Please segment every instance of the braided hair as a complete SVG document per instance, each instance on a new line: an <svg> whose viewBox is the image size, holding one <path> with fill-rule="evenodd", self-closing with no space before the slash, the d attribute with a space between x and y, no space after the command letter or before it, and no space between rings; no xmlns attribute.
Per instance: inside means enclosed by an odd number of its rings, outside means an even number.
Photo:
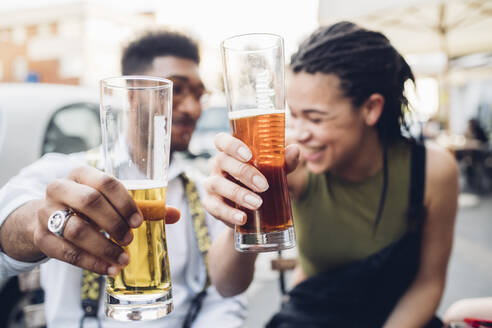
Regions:
<svg viewBox="0 0 492 328"><path fill-rule="evenodd" d="M298 51L291 56L291 67L295 73L302 71L313 74L318 72L337 75L341 82L340 87L345 96L351 99L352 103L356 108L363 104L372 93L379 93L384 97L385 101L382 114L376 126L380 139L383 144L402 137L401 127L408 131L408 127L404 119L404 109L408 106L408 102L403 93L405 81L409 79L414 81L414 76L408 64L382 33L368 30L360 27L350 22L342 22L329 26L320 28L301 44Z"/></svg>
<svg viewBox="0 0 492 328"><path fill-rule="evenodd" d="M302 71L312 74L319 72L326 74L335 74L340 80L340 88L345 97L349 98L355 108L359 108L372 94L377 93L381 94L385 100L382 113L376 125L377 132L383 148L383 186L374 226L375 233L383 212L388 186L389 175L388 170L387 148L391 141L402 138L402 128L410 135L409 128L404 119L404 111L408 106L408 100L403 94L405 82L409 79L414 82L415 78L408 64L382 33L365 29L350 22L341 22L333 25L319 28L306 40L301 44L298 51L291 56L291 67L295 74ZM326 178L330 194L334 195L332 191L329 172L326 172Z"/></svg>

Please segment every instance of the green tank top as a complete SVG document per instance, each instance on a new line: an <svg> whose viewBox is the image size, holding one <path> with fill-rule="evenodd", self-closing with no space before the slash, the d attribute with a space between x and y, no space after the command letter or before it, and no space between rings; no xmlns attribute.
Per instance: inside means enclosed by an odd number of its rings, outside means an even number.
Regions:
<svg viewBox="0 0 492 328"><path fill-rule="evenodd" d="M410 173L410 165L411 147L407 141L397 141L388 148L388 185L386 202L376 231L374 227L383 185L383 170L361 182L350 182L329 174L315 174L309 173L307 187L299 199L292 204L298 250L298 258L301 266L308 277L327 270L334 269L369 256L402 237L408 229L407 214L409 203ZM331 193L328 188L327 179L329 179Z"/></svg>

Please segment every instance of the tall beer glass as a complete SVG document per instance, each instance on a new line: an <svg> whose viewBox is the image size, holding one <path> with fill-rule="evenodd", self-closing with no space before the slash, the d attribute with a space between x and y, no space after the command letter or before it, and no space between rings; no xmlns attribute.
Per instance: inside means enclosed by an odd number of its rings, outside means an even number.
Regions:
<svg viewBox="0 0 492 328"><path fill-rule="evenodd" d="M172 102L172 82L165 79L141 76L124 76L104 79L100 82L100 108L105 166L105 171L122 182L135 201L144 218L143 224L138 228L132 229L134 240L124 248L130 258L129 264L121 270L117 277L107 277L105 310L107 316L118 320L129 321L154 319L166 315L173 310L170 273L165 230L165 205L170 146Z"/></svg>
<svg viewBox="0 0 492 328"><path fill-rule="evenodd" d="M256 252L280 250L295 247L295 240L291 210L284 165L285 129L285 92L284 69L285 64L282 38L272 34L249 34L232 37L223 41L221 46L224 70L224 78L229 114L233 135L247 144L253 155L251 162L268 180L269 190L260 194L263 200L261 207L256 212L235 205L247 214L246 225L235 227L235 246L237 250Z"/></svg>

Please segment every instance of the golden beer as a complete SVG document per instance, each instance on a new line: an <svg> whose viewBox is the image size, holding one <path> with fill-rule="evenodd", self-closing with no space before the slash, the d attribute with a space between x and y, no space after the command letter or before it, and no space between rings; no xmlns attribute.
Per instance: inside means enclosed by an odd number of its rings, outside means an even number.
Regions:
<svg viewBox="0 0 492 328"><path fill-rule="evenodd" d="M166 294L171 292L171 282L169 265L167 253L165 226L165 209L166 187L155 187L145 188L145 186L137 186L143 182L135 183L123 181L140 210L145 220L140 227L132 230L134 237L131 243L127 246L123 247L129 255L130 259L129 264L121 269L120 273L115 277L108 277L107 292L112 295L133 295Z"/></svg>

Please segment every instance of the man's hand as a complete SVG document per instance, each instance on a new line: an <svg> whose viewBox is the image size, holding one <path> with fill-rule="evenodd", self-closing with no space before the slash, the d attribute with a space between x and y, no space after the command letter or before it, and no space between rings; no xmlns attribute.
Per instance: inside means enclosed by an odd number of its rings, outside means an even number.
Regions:
<svg viewBox="0 0 492 328"><path fill-rule="evenodd" d="M243 207L253 210L255 210L261 206L262 200L255 192L263 192L269 188L266 178L249 162L252 157L252 154L248 147L240 140L226 133L219 133L215 138L215 145L219 152L215 158L211 161L211 175L205 180L205 189L207 194L203 202L204 206L209 213L229 226L244 224L246 216L244 212L234 208L227 204L225 199L229 200ZM297 145L290 145L285 148L285 163L288 173L292 171L297 167L299 155L299 149ZM226 177L231 176L242 184L232 181Z"/></svg>
<svg viewBox="0 0 492 328"><path fill-rule="evenodd" d="M57 180L49 184L46 191L46 198L41 201L37 201L24 209L19 209L19 214L15 215L17 211L11 214L0 230L0 236L5 253L9 256L9 251L14 254L18 254L13 241L9 236L14 233L17 226L26 226L32 223L32 228L26 228L32 233L28 238L32 244L31 250L37 250L48 257L57 259L100 274L116 275L119 269L129 263L129 255L120 247L130 244L133 238L131 228L137 228L142 224L143 218L131 196L122 184L116 179L92 167L84 166L73 170L66 178ZM57 210L63 210L68 208L72 209L76 214L69 218L63 232L63 237L59 237L49 231L47 226L50 215ZM167 206L166 215L166 223L174 223L178 221L180 215L178 210ZM105 237L100 231L103 230L110 235L111 240ZM12 222L17 220L23 220L24 224Z"/></svg>

